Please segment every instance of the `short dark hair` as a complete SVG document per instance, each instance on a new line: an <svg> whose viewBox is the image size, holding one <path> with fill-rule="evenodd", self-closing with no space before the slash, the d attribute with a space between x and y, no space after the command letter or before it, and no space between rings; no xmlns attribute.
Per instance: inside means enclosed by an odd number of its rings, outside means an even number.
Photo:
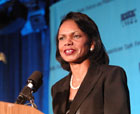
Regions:
<svg viewBox="0 0 140 114"><path fill-rule="evenodd" d="M62 20L59 27L60 29L60 27L65 21L69 20L73 20L78 26L81 30L83 32L88 36L89 42L93 42L95 43L94 50L89 54L89 58L91 62L91 63L104 64L109 64L109 58L107 54L104 46L101 40L98 28L94 21L89 17L85 14L78 12L69 12ZM59 52L58 45L59 41L58 40L58 36L59 28L58 30L56 40L56 58L60 63L63 69L69 71L71 71L70 66L68 62L64 61ZM91 45L90 43L89 45Z"/></svg>

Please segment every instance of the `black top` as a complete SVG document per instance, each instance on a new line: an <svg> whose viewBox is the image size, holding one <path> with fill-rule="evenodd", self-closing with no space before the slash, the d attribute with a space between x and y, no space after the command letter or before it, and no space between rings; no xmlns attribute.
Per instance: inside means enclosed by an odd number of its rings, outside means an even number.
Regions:
<svg viewBox="0 0 140 114"><path fill-rule="evenodd" d="M69 113L70 109L69 111L70 107L70 106L72 102L72 100L68 100L66 108L67 112L66 110L66 114L70 114Z"/></svg>

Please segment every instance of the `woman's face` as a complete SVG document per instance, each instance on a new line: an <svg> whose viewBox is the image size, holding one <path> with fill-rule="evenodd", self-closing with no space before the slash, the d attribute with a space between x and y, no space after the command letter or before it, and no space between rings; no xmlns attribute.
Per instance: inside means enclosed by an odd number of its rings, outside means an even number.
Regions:
<svg viewBox="0 0 140 114"><path fill-rule="evenodd" d="M72 20L68 20L64 22L60 27L58 34L58 48L61 56L66 62L71 63L79 62L83 61L83 60L87 55L89 52L89 50L91 46L89 46L88 38L86 34L80 30L76 23Z"/></svg>

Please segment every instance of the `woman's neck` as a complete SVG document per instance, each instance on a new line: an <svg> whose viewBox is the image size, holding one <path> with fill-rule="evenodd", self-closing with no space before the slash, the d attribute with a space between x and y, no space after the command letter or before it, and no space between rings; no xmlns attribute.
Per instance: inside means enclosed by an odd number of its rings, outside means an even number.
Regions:
<svg viewBox="0 0 140 114"><path fill-rule="evenodd" d="M72 72L73 77L76 77L74 78L79 79L84 78L84 77L86 74L90 65L90 61L88 59L86 60L81 63L70 63L70 67Z"/></svg>

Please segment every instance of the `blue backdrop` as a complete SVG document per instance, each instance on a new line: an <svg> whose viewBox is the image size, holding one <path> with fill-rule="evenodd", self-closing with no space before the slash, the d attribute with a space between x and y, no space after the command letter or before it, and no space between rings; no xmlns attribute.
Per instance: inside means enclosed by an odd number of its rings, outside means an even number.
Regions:
<svg viewBox="0 0 140 114"><path fill-rule="evenodd" d="M29 76L36 70L41 71L43 74L43 85L39 88L38 92L34 93L33 95L35 99L35 103L37 104L39 110L40 110L46 114L48 114L48 108L49 110L48 101L48 83L49 75L50 43L50 31L48 25L49 22L48 17L49 16L48 7L50 5L55 1L53 0L0 0L0 101L9 102L10 102L14 103L21 90L26 84L26 82Z"/></svg>
<svg viewBox="0 0 140 114"><path fill-rule="evenodd" d="M50 7L51 15L50 13L51 27L51 53L50 70L49 87L49 91L50 93L51 86L57 81L63 77L68 73L60 68L60 64L55 60L55 53L56 49L55 44L55 38L58 26L63 16L70 11L79 11L88 14L97 24L98 25L102 40L105 46L110 58L110 64L114 65L118 65L124 68L127 74L128 84L130 94L131 110L132 114L140 114L140 109L139 111L140 103L140 83L139 85L140 79L140 52L139 54L140 46L140 31L139 33L140 25L140 6L139 8L140 1L138 0L86 0L88 1L82 0L75 0L77 1L69 0L65 0L54 5ZM51 95L49 99L50 106L51 106ZM52 109L50 108L50 114L52 114Z"/></svg>
<svg viewBox="0 0 140 114"><path fill-rule="evenodd" d="M41 71L43 74L43 85L39 88L38 92L34 93L33 95L35 98L35 102L37 105L39 110L40 110L46 114L48 114L48 90L49 68L49 57L50 47L49 32L49 28L45 30L37 33L33 33L29 35L23 36L25 37L22 36L18 33L14 33L6 35L0 35L0 52L5 54L7 62L7 63L0 61L0 101L9 102L14 103L21 90L26 84L26 82L29 76L36 70Z"/></svg>

